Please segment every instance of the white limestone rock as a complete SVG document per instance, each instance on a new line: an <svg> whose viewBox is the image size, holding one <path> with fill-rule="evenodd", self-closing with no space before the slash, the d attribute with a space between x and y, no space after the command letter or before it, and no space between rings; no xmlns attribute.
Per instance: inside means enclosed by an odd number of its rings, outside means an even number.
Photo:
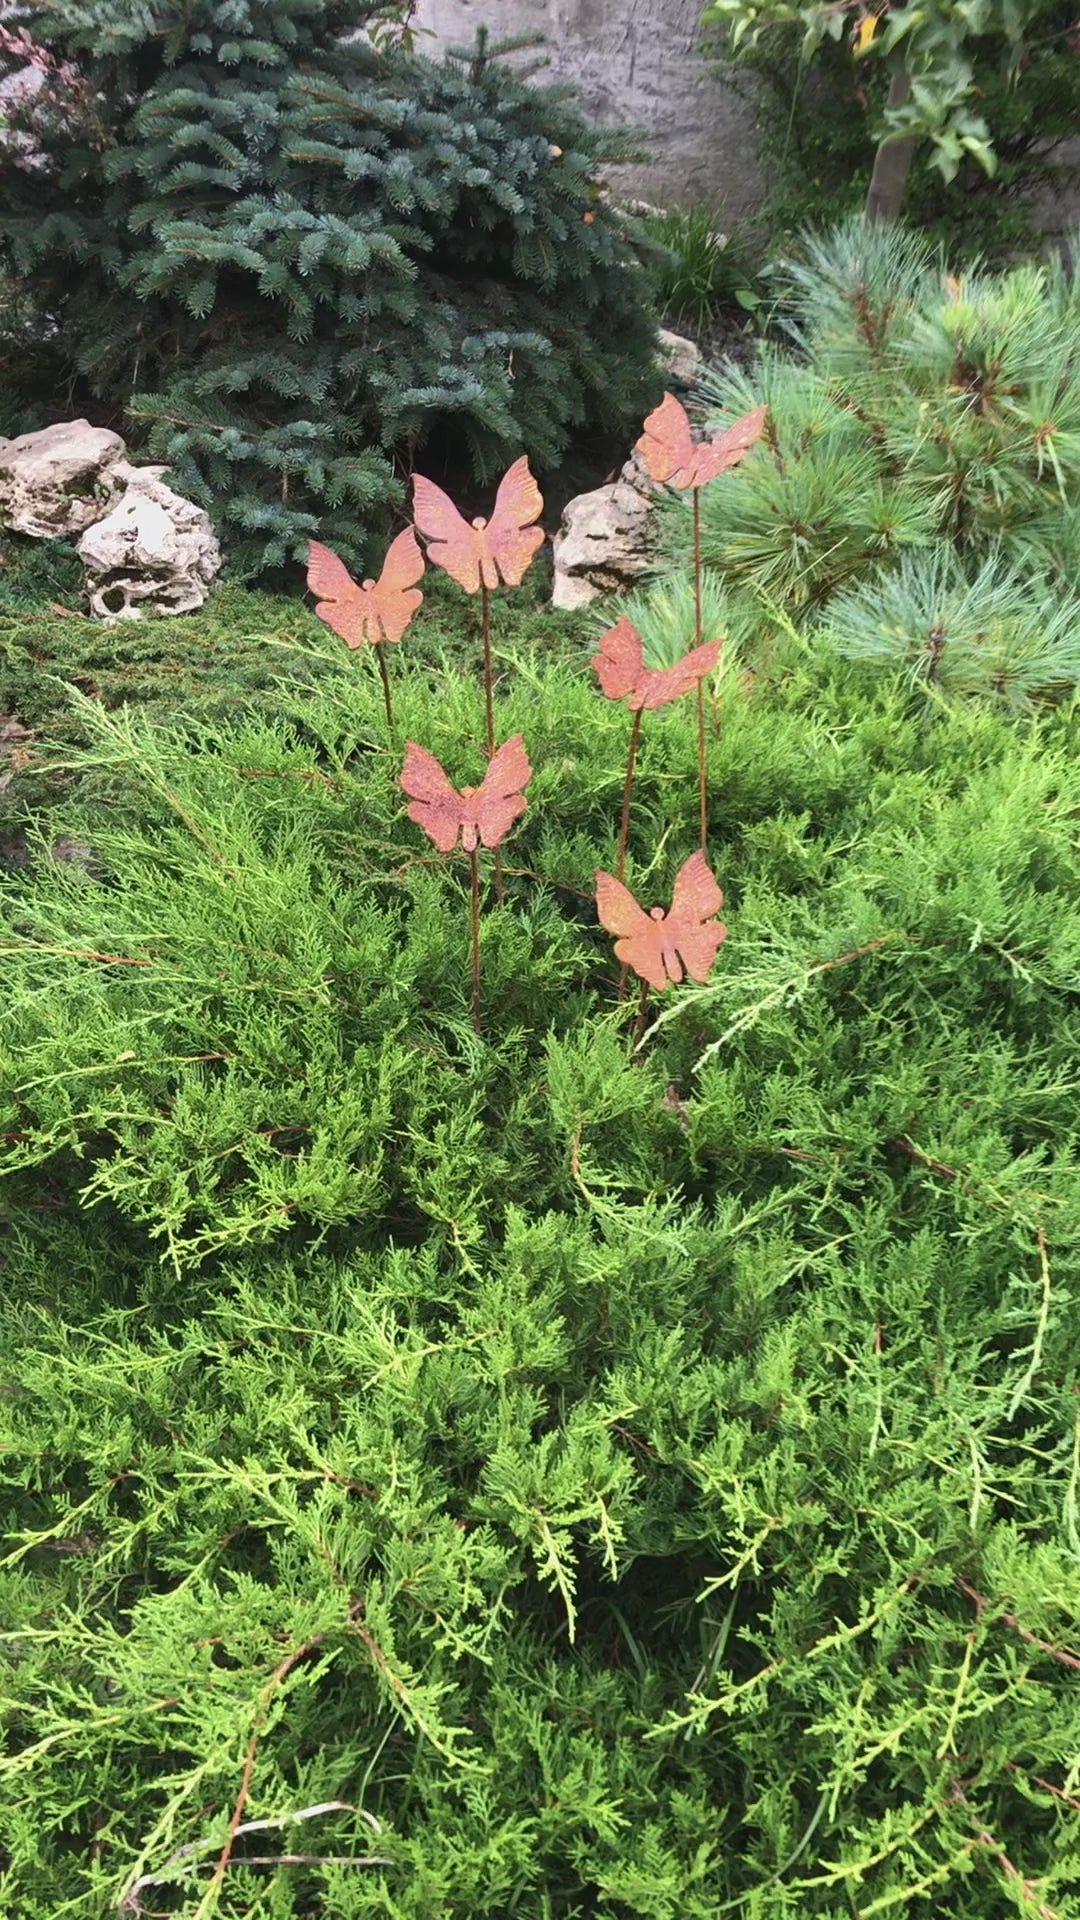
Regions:
<svg viewBox="0 0 1080 1920"><path fill-rule="evenodd" d="M706 367L705 358L693 340L667 329L660 329L658 333L658 363L669 385L690 390L699 385Z"/></svg>
<svg viewBox="0 0 1080 1920"><path fill-rule="evenodd" d="M553 543L554 577L552 605L560 610L577 610L604 594L630 591L654 560L650 525L654 489L636 452L626 463L616 481L570 500L563 512L560 530Z"/></svg>
<svg viewBox="0 0 1080 1920"><path fill-rule="evenodd" d="M77 548L86 570L88 595L92 612L104 621L140 618L146 612L180 614L194 611L204 603L221 565L221 551L206 511L163 484L161 467L137 468L122 460L112 469L125 489L110 511L84 532Z"/></svg>
<svg viewBox="0 0 1080 1920"><path fill-rule="evenodd" d="M0 445L0 526L34 538L61 538L78 534L102 517L121 488L114 469L125 450L121 436L80 419L22 435Z"/></svg>

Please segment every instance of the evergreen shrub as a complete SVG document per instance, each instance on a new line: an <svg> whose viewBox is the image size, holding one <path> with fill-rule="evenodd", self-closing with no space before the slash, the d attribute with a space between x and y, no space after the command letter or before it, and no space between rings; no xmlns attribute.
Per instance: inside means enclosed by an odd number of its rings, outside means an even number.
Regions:
<svg viewBox="0 0 1080 1920"><path fill-rule="evenodd" d="M629 426L658 391L648 282L626 217L611 210L597 176L608 161L630 157L625 136L589 127L566 90L536 86L500 56L529 43L505 42L430 60L376 29L388 9L374 0L124 0L31 0L9 11L0 67L13 73L26 59L14 27L25 27L49 64L39 89L13 98L0 144L0 261L33 300L63 365L110 417L126 421L142 452L169 463L180 489L211 506L236 566L255 574L303 557L309 536L327 540L363 573L419 448L486 481L524 447L542 470L556 464L574 435Z"/></svg>
<svg viewBox="0 0 1080 1920"><path fill-rule="evenodd" d="M952 274L924 240L909 231L866 226L859 216L826 235L809 235L777 274L780 311L799 353L762 343L751 369L726 364L707 381L706 424L717 425L764 401L770 408L767 432L742 464L702 491L702 553L729 593L758 611L765 599L818 644L834 644L862 659L907 666L927 683L981 694L1017 706L1067 691L1080 681L1080 521L1072 504L1080 479L1080 271L1060 260ZM670 552L683 563L692 547L687 503L670 501L666 524Z"/></svg>
<svg viewBox="0 0 1080 1920"><path fill-rule="evenodd" d="M3 1222L0 1902L23 1920L133 1915L422 1920L843 1916L1068 1915L1079 1899L1077 1308L1080 1202L1074 1138L1080 966L1076 724L1064 707L1017 723L978 703L924 713L896 674L876 681L789 647L771 675L723 678L710 739L711 861L725 888L729 936L708 987L677 992L633 1055L591 883L614 849L626 716L591 686L588 633L554 658L505 627L498 641L501 727L524 730L535 770L526 817L505 846L505 902L484 908L485 1033L470 1028L466 863L436 858L404 816L375 673L329 649L317 678L283 661L272 710L190 720L76 700L78 785L4 887ZM629 868L637 896L663 898L696 833L695 716L688 701L653 714L641 740ZM424 740L458 781L484 765L484 706L476 668L425 642L426 608L393 661L400 734ZM58 826L84 857L55 858Z"/></svg>

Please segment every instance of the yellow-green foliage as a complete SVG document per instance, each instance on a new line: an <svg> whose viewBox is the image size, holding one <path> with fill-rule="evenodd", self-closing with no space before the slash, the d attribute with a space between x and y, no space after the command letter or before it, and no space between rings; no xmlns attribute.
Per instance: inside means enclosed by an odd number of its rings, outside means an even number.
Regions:
<svg viewBox="0 0 1080 1920"><path fill-rule="evenodd" d="M778 656L774 673L726 675L709 743L713 852L731 930L709 987L675 992L635 1056L590 898L593 867L612 860L627 717L591 687L588 629L548 650L541 615L499 631L501 731L523 728L535 769L528 814L506 848L506 902L484 909L485 1034L469 1027L467 880L404 819L376 678L285 608L264 627L323 655L281 655L273 700L165 716L76 704L65 803L45 818L4 895L2 1476L0 1902L22 1920L134 1915L327 1920L631 1920L1068 1915L1077 1903L1078 1577L1076 1063L1080 1042L1076 739L1069 714L1016 724L981 708L928 715L902 685ZM476 654L423 617L393 658L399 723L464 782L484 761ZM639 896L663 898L696 833L693 702L651 716L643 734L629 873Z"/></svg>

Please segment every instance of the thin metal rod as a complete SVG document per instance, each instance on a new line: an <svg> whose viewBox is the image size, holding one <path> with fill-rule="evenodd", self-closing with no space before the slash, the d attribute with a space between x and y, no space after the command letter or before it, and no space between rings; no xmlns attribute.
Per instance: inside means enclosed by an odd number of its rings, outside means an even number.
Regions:
<svg viewBox="0 0 1080 1920"><path fill-rule="evenodd" d="M470 852L471 955L472 961L472 1024L477 1035L481 1032L481 982L479 937L480 917L480 901L478 855L475 849Z"/></svg>
<svg viewBox="0 0 1080 1920"><path fill-rule="evenodd" d="M490 617L490 599L488 587L481 581L482 609L482 640L483 646L487 751L489 760L495 751L495 738Z"/></svg>
<svg viewBox="0 0 1080 1920"><path fill-rule="evenodd" d="M648 981L643 980L641 986L637 1016L631 1042L631 1053L635 1050L642 1037L646 1018L649 989Z"/></svg>
<svg viewBox="0 0 1080 1920"><path fill-rule="evenodd" d="M702 855L707 857L708 811L704 681L699 679L697 686L697 737L699 804L699 841ZM700 647L704 640L703 625L700 490L696 487L693 492L695 646Z"/></svg>
<svg viewBox="0 0 1080 1920"><path fill-rule="evenodd" d="M381 679L388 730L393 734L394 728L394 721L391 691L388 669L384 648L382 642L375 642L375 650Z"/></svg>
<svg viewBox="0 0 1080 1920"><path fill-rule="evenodd" d="M634 712L629 740L626 772L624 782L618 847L616 876L621 882L624 878L628 843L631 801L636 758L642 720L642 708Z"/></svg>
<svg viewBox="0 0 1080 1920"><path fill-rule="evenodd" d="M487 753L489 762L495 751L495 737L492 654L491 648L490 594L486 583L481 579L482 637L484 664L485 708ZM501 904L503 897L503 871L501 850L497 848L495 852L494 871L494 884L496 900Z"/></svg>
<svg viewBox="0 0 1080 1920"><path fill-rule="evenodd" d="M695 646L700 646L704 639L703 624L700 489L696 487L693 490L693 540L694 574L695 630Z"/></svg>

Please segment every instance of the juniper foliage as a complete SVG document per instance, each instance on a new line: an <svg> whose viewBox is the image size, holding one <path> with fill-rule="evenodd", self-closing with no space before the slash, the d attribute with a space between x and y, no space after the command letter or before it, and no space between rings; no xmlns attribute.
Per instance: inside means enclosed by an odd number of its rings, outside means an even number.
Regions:
<svg viewBox="0 0 1080 1920"><path fill-rule="evenodd" d="M1079 523L1070 504L1080 479L1080 274L1059 258L995 273L975 267L956 276L920 236L853 220L829 234L807 236L777 277L781 311L801 358L764 343L752 369L725 366L710 382L705 418L716 425L766 400L770 408L768 432L744 462L701 493L705 562L760 610L763 596L820 641L828 637L857 657L903 666L918 654L924 679L1018 706L1080 683ZM671 549L684 560L690 544L689 509L672 502L668 523Z"/></svg>
<svg viewBox="0 0 1080 1920"><path fill-rule="evenodd" d="M591 689L587 633L558 659L503 633L503 725L524 728L535 770L528 813L506 850L506 901L483 917L486 1034L469 1028L467 881L404 820L375 678L329 650L316 684L282 666L275 712L192 722L78 703L80 787L5 891L3 1489L4 1904L29 1920L114 1912L225 1915L711 1919L716 1915L1066 1914L1076 1901L1078 1555L1075 1062L1080 1037L1076 726L1065 709L1017 725L978 705L923 715L903 687L790 653L773 678L726 676L710 745L711 841L731 932L712 984L676 995L632 1057L589 897L593 867L613 854L625 717ZM664 710L643 734L631 853L634 891L662 898L695 830L693 703ZM481 689L430 641L424 613L395 661L401 722L464 780L484 762ZM58 823L88 851L81 863L52 856Z"/></svg>
<svg viewBox="0 0 1080 1920"><path fill-rule="evenodd" d="M487 480L524 448L542 470L583 430L630 426L656 388L648 284L625 220L608 207L597 172L629 151L623 135L590 129L566 89L539 88L499 56L523 45L508 41L431 61L372 31L388 10L373 0L165 0L117 7L114 0L28 0L10 12L55 64L37 91L14 98L0 150L0 260L34 297L70 370L105 406L123 410L144 451L169 463L182 490L212 506L235 562L250 573L279 568L317 534L364 570L418 446L437 434L440 455ZM26 55L0 53L10 72Z"/></svg>

